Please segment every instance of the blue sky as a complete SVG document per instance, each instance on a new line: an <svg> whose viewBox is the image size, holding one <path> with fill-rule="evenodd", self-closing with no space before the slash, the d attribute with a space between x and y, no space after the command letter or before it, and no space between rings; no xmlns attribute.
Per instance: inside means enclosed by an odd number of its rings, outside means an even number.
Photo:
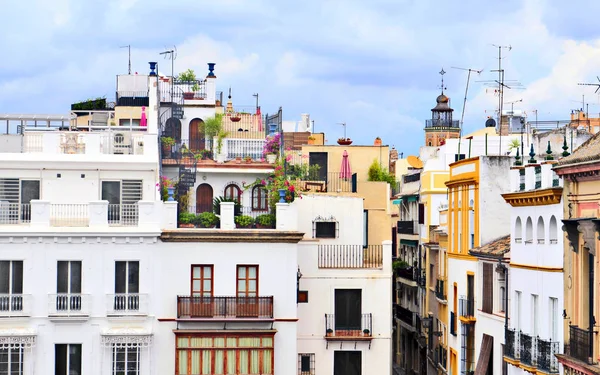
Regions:
<svg viewBox="0 0 600 375"><path fill-rule="evenodd" d="M533 118L536 109L539 119L567 119L571 109L579 108L582 94L588 98L590 114L600 112L599 99L593 88L577 86L577 82L593 82L600 73L600 30L597 26L600 2L541 0L369 0L306 0L301 2L266 0L177 0L167 7L163 0L63 0L15 1L3 0L2 5L0 79L0 113L67 113L71 102L98 96L114 97L115 75L127 73L127 51L119 46L132 44L132 70L147 73L148 60L168 64L157 55L167 47L177 46L176 72L191 68L204 75L207 62L215 62L219 89L232 88L236 105L254 105L253 93L258 92L263 112L272 112L282 105L285 120L299 120L301 113L310 113L318 132L325 131L330 142L343 135L343 129L335 123L347 122L347 135L358 143L371 144L376 135L405 154L416 153L423 140L423 126L439 92L439 70L444 67L447 93L451 98L456 120L460 118L467 73L450 67L485 69L471 81L464 127L466 132L480 127L497 106L497 99L480 80L496 79L489 71L497 67L497 50L490 44L511 45L503 60L507 80L519 80L526 89L507 91L505 101L524 100L514 108L526 110Z"/></svg>

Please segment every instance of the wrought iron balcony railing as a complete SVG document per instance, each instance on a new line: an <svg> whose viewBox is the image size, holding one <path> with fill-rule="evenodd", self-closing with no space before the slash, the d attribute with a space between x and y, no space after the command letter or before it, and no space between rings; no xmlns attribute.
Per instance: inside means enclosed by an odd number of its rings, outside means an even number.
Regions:
<svg viewBox="0 0 600 375"><path fill-rule="evenodd" d="M178 318L197 319L242 318L273 319L273 296L258 297L234 296L177 296L177 314Z"/></svg>
<svg viewBox="0 0 600 375"><path fill-rule="evenodd" d="M570 324L570 334L569 345L570 351L569 355L586 363L591 364L592 360L592 341L591 336L589 331Z"/></svg>
<svg viewBox="0 0 600 375"><path fill-rule="evenodd" d="M396 312L396 318L409 325L414 327L416 324L416 313L413 312L407 309L400 306L398 306Z"/></svg>
<svg viewBox="0 0 600 375"><path fill-rule="evenodd" d="M437 279L436 287L435 292L436 297L441 300L445 301L446 300L445 287L445 280L441 279Z"/></svg>
<svg viewBox="0 0 600 375"><path fill-rule="evenodd" d="M342 338L372 338L372 313L362 314L355 316L345 316L344 319L336 319L336 314L325 314L325 335L327 339Z"/></svg>
<svg viewBox="0 0 600 375"><path fill-rule="evenodd" d="M535 341L535 337L528 334L521 333L520 334L520 361L524 364L530 366L535 366L537 358L535 352L537 349Z"/></svg>
<svg viewBox="0 0 600 375"><path fill-rule="evenodd" d="M417 227L415 223L415 220L402 220L397 222L397 232L400 234L410 234L408 235L418 234Z"/></svg>
<svg viewBox="0 0 600 375"><path fill-rule="evenodd" d="M383 268L383 245L368 245L366 248L362 245L318 245L318 267L332 269L358 269Z"/></svg>
<svg viewBox="0 0 600 375"><path fill-rule="evenodd" d="M559 371L558 361L555 354L559 354L559 342L554 342L547 340L537 339L537 365L538 369L548 373L558 373Z"/></svg>
<svg viewBox="0 0 600 375"><path fill-rule="evenodd" d="M457 330L456 327L457 325L456 320L456 316L454 312L452 311L451 310L450 317L450 333L454 336L458 335L457 334Z"/></svg>
<svg viewBox="0 0 600 375"><path fill-rule="evenodd" d="M459 301L459 313L461 317L472 318L476 317L475 316L475 303L474 299L470 298L461 298Z"/></svg>
<svg viewBox="0 0 600 375"><path fill-rule="evenodd" d="M509 358L513 359L517 359L519 356L517 355L516 344L516 334L515 330L510 328L506 328L505 331L505 338L504 355Z"/></svg>
<svg viewBox="0 0 600 375"><path fill-rule="evenodd" d="M409 267L405 268L397 268L395 272L396 272L396 276L410 281L416 281L417 277L416 278L417 275L414 268L412 267Z"/></svg>

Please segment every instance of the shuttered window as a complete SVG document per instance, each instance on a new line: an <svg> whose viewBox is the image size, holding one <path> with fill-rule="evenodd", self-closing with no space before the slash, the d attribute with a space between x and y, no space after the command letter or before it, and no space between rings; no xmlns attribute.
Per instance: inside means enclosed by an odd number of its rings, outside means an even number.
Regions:
<svg viewBox="0 0 600 375"><path fill-rule="evenodd" d="M425 208L424 204L420 203L418 205L418 223L420 224L424 224L425 222Z"/></svg>
<svg viewBox="0 0 600 375"><path fill-rule="evenodd" d="M483 304L482 308L483 312L489 313L491 314L493 310L493 264L489 263L483 263L483 293L482 298Z"/></svg>

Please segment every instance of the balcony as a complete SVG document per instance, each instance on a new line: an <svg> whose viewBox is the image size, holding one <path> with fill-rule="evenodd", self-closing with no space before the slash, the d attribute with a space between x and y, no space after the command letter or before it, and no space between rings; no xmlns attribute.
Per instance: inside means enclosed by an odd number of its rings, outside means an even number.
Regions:
<svg viewBox="0 0 600 375"><path fill-rule="evenodd" d="M117 294L108 294L106 302L107 304L107 316L144 316L148 314L148 294L130 293L119 293Z"/></svg>
<svg viewBox="0 0 600 375"><path fill-rule="evenodd" d="M459 316L468 320L474 320L475 318L475 303L474 299L470 298L460 298L459 303Z"/></svg>
<svg viewBox="0 0 600 375"><path fill-rule="evenodd" d="M460 127L459 122L458 120L433 119L431 120L426 120L426 128L454 128L458 129Z"/></svg>
<svg viewBox="0 0 600 375"><path fill-rule="evenodd" d="M403 181L405 184L413 182L416 182L420 180L420 173L413 173L415 174L404 175L403 177Z"/></svg>
<svg viewBox="0 0 600 375"><path fill-rule="evenodd" d="M357 193L357 174L355 173L347 177L341 175L341 172L335 172L319 173L306 168L302 165L292 165L287 166L286 175L293 179L296 179L300 181L300 188L305 191L320 193Z"/></svg>
<svg viewBox="0 0 600 375"><path fill-rule="evenodd" d="M569 348L570 350L569 355L579 360L588 364L593 364L592 351L592 341L590 332L589 331L570 324L570 331Z"/></svg>
<svg viewBox="0 0 600 375"><path fill-rule="evenodd" d="M372 314L368 313L369 314L361 314L356 316L344 317L347 322L336 321L335 314L325 314L325 340L339 340L358 341L362 340L366 341L372 339Z"/></svg>
<svg viewBox="0 0 600 375"><path fill-rule="evenodd" d="M95 227L124 226L135 227L145 224L151 224L154 220L153 215L160 215L162 202L142 201L132 204L110 204L106 201L97 201L86 203L54 203L38 200L32 200L30 204L0 202L0 225L15 225L24 224L49 227ZM146 214L141 222L139 216L141 206L143 206Z"/></svg>
<svg viewBox="0 0 600 375"><path fill-rule="evenodd" d="M441 279L437 279L435 291L436 298L437 298L442 301L446 301L445 284L445 280Z"/></svg>
<svg viewBox="0 0 600 375"><path fill-rule="evenodd" d="M420 330L421 325L421 321L418 314L400 306L397 306L395 316L401 323L405 328L413 332Z"/></svg>
<svg viewBox="0 0 600 375"><path fill-rule="evenodd" d="M32 297L31 295L19 294L0 294L0 317L16 317L31 316L31 312L32 302L31 304Z"/></svg>
<svg viewBox="0 0 600 375"><path fill-rule="evenodd" d="M59 293L61 294L49 294L48 299L49 316L54 317L63 317L67 318L74 317L86 317L90 315L91 295Z"/></svg>
<svg viewBox="0 0 600 375"><path fill-rule="evenodd" d="M398 221L397 224L397 231L399 234L416 235L418 234L418 225L415 220L406 220L404 221Z"/></svg>
<svg viewBox="0 0 600 375"><path fill-rule="evenodd" d="M531 366L535 367L537 358L536 352L537 348L536 342L534 337L528 334L520 333L520 362L527 366Z"/></svg>
<svg viewBox="0 0 600 375"><path fill-rule="evenodd" d="M362 245L318 245L318 267L322 269L381 269L383 266L383 245L369 245L365 247Z"/></svg>
<svg viewBox="0 0 600 375"><path fill-rule="evenodd" d="M450 333L454 336L458 335L457 334L456 326L457 326L456 320L456 316L454 312L452 311L451 310L450 317Z"/></svg>
<svg viewBox="0 0 600 375"><path fill-rule="evenodd" d="M81 132L51 131L25 131L23 140L22 153L67 154L72 154L96 156L105 155L129 155L152 156L157 155L157 137L154 135L149 135L144 132L135 132L128 130L130 127L123 127L111 126L107 131Z"/></svg>
<svg viewBox="0 0 600 375"><path fill-rule="evenodd" d="M519 359L520 351L516 351L518 341L517 341L517 334L514 329L506 328L505 331L505 337L504 356L514 360Z"/></svg>
<svg viewBox="0 0 600 375"><path fill-rule="evenodd" d="M252 319L273 320L273 296L261 297L250 297L240 296L236 297L196 296L177 296L177 313L178 319L192 319L199 320L206 319L210 320L229 319Z"/></svg>
<svg viewBox="0 0 600 375"><path fill-rule="evenodd" d="M443 347L439 344L434 350L434 362L435 364L443 369L446 369L447 363L447 349Z"/></svg>
<svg viewBox="0 0 600 375"><path fill-rule="evenodd" d="M537 368L542 371L548 373L558 373L559 371L558 361L555 354L559 354L559 342L553 342L549 340L545 340L537 339Z"/></svg>
<svg viewBox="0 0 600 375"><path fill-rule="evenodd" d="M415 268L411 267L407 267L405 268L396 268L395 272L397 277L402 279L404 279L400 281L411 286L416 286L416 282L418 277L418 270ZM404 282L409 280L409 283Z"/></svg>

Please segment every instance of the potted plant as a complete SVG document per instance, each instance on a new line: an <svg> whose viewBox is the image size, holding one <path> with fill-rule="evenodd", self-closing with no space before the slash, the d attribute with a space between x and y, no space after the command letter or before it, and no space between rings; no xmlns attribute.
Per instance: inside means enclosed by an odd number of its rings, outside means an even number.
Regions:
<svg viewBox="0 0 600 375"><path fill-rule="evenodd" d="M382 141L380 137L376 137L375 141L374 142L374 146L380 146L382 145Z"/></svg>
<svg viewBox="0 0 600 375"><path fill-rule="evenodd" d="M215 228L218 222L219 222L219 218L212 212L204 212L197 215L195 215L194 222L197 226L197 227L204 228Z"/></svg>
<svg viewBox="0 0 600 375"><path fill-rule="evenodd" d="M252 158L250 156L246 156L245 158L245 162L247 163L251 163L252 162Z"/></svg>
<svg viewBox="0 0 600 375"><path fill-rule="evenodd" d="M181 82L181 83L188 84L185 86L189 86L193 81L196 84L197 79L195 73L192 69L187 69L187 70L183 72L178 75L177 80ZM193 85L191 88L192 92L184 92L183 94L183 98L187 100L192 99L194 99L194 90Z"/></svg>
<svg viewBox="0 0 600 375"><path fill-rule="evenodd" d="M251 216L245 215L238 215L240 216L235 216L234 220L236 225L236 228L251 228L254 222L254 220Z"/></svg>
<svg viewBox="0 0 600 375"><path fill-rule="evenodd" d="M179 227L182 228L194 228L194 220L196 216L195 214L188 212L181 212L179 216Z"/></svg>
<svg viewBox="0 0 600 375"><path fill-rule="evenodd" d="M168 154L171 152L172 146L176 145L175 144L175 139L171 137L161 137L161 142L162 146L163 154Z"/></svg>
<svg viewBox="0 0 600 375"><path fill-rule="evenodd" d="M234 204L234 216L242 215L241 214L242 210L242 206L241 205L237 199L227 198L226 198L222 196L221 197L217 197L213 199L213 211L216 215L220 215L221 203L224 202L233 202Z"/></svg>
<svg viewBox="0 0 600 375"><path fill-rule="evenodd" d="M257 228L261 229L274 228L275 226L275 219L276 221L275 215L269 214L261 214L263 215L258 215L255 220L256 229Z"/></svg>
<svg viewBox="0 0 600 375"><path fill-rule="evenodd" d="M222 129L218 132L217 136L217 140L216 151L217 155L216 156L217 160L215 160L219 163L224 163L225 161L225 156L227 156L222 153L223 140L230 134L228 132Z"/></svg>
<svg viewBox="0 0 600 375"><path fill-rule="evenodd" d="M364 328L363 333L365 336L369 336L370 335L370 331L369 329L365 329Z"/></svg>
<svg viewBox="0 0 600 375"><path fill-rule="evenodd" d="M233 113L232 115L231 113L230 120L233 122L239 122L241 119L241 115L238 113Z"/></svg>
<svg viewBox="0 0 600 375"><path fill-rule="evenodd" d="M274 164L277 158L277 154L279 153L280 149L280 143L281 137L280 133L276 133L276 134L272 136L268 136L265 142L263 149L263 156L265 156L267 160L270 164Z"/></svg>
<svg viewBox="0 0 600 375"><path fill-rule="evenodd" d="M309 136L308 139L308 143L309 145L313 145L315 142L316 138L313 136Z"/></svg>
<svg viewBox="0 0 600 375"><path fill-rule="evenodd" d="M333 329L329 328L326 330L326 335L329 336L331 336L333 333Z"/></svg>
<svg viewBox="0 0 600 375"><path fill-rule="evenodd" d="M349 138L342 138L344 137L337 139L337 143L340 145L351 145L353 141Z"/></svg>

